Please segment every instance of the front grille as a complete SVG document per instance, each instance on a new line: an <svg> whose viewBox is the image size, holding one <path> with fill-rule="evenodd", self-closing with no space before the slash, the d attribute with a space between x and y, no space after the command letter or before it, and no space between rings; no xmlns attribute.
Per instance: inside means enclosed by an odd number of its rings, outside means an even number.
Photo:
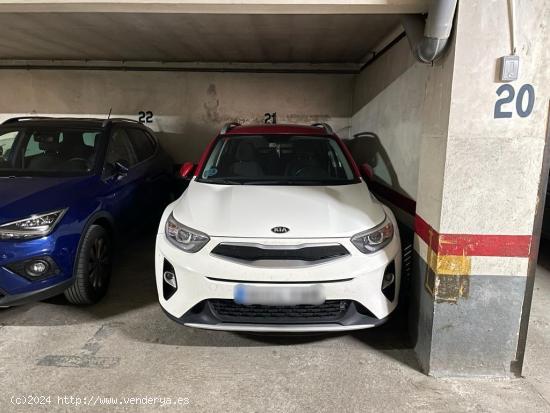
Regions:
<svg viewBox="0 0 550 413"><path fill-rule="evenodd" d="M341 319L346 313L350 304L350 300L328 300L320 306L308 305L282 306L248 305L236 304L233 300L223 299L213 299L207 301L213 314L222 322L278 324L295 324L314 323L335 322Z"/></svg>
<svg viewBox="0 0 550 413"><path fill-rule="evenodd" d="M224 257L245 261L275 260L298 261L314 262L319 261L324 261L348 255L349 253L346 248L339 244L309 246L307 245L291 247L279 246L267 246L256 244L240 244L220 243L212 250L212 254Z"/></svg>

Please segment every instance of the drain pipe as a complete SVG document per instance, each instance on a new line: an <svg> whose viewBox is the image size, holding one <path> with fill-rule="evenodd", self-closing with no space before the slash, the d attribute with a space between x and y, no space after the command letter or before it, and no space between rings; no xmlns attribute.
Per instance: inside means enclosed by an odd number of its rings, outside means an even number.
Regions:
<svg viewBox="0 0 550 413"><path fill-rule="evenodd" d="M402 16L401 21L408 39L411 48L416 59L423 63L429 64L440 57L448 42L451 30L457 2L457 0L432 0L426 20L422 15L415 15L411 14Z"/></svg>

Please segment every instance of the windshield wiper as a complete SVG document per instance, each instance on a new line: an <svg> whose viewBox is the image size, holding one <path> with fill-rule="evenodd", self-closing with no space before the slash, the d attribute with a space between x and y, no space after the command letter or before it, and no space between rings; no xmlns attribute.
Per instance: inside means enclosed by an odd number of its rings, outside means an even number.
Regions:
<svg viewBox="0 0 550 413"><path fill-rule="evenodd" d="M347 180L287 180L284 179L280 180L252 180L243 182L244 185L277 185L300 186L300 185L307 186L322 186L341 185L354 183L353 181Z"/></svg>
<svg viewBox="0 0 550 413"><path fill-rule="evenodd" d="M309 180L253 180L251 181L244 181L243 184L246 185L324 185L323 181Z"/></svg>
<svg viewBox="0 0 550 413"><path fill-rule="evenodd" d="M243 181L232 180L230 179L218 178L216 179L211 179L201 180L201 182L208 183L218 184L233 185L242 185Z"/></svg>

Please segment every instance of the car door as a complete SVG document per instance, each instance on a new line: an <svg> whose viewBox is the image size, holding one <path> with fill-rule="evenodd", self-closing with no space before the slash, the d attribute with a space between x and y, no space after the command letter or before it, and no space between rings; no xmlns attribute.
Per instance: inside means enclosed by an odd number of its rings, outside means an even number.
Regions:
<svg viewBox="0 0 550 413"><path fill-rule="evenodd" d="M104 164L102 177L105 187L104 201L107 208L115 220L115 224L120 232L125 234L129 234L133 233L136 226L139 222L143 200L139 195L140 179L140 174L136 167L138 161L130 141L129 135L125 129L121 127L116 127L113 130L109 139Z"/></svg>
<svg viewBox="0 0 550 413"><path fill-rule="evenodd" d="M158 149L156 141L142 128L133 127L128 129L129 136L138 161L136 166L137 172L140 176L140 195L143 199L143 209L156 221L159 217L159 212L164 209L169 189L168 175L164 164L157 159Z"/></svg>

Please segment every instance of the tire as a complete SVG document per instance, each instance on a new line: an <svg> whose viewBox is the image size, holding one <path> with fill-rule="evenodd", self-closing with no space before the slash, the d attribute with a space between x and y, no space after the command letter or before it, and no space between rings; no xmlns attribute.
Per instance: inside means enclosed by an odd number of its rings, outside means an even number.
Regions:
<svg viewBox="0 0 550 413"><path fill-rule="evenodd" d="M97 225L91 225L83 236L79 252L75 262L74 276L75 280L74 284L65 291L64 294L68 301L73 304L82 305L93 304L97 302L106 294L110 280L113 248L112 245L112 240L108 232L103 226Z"/></svg>

